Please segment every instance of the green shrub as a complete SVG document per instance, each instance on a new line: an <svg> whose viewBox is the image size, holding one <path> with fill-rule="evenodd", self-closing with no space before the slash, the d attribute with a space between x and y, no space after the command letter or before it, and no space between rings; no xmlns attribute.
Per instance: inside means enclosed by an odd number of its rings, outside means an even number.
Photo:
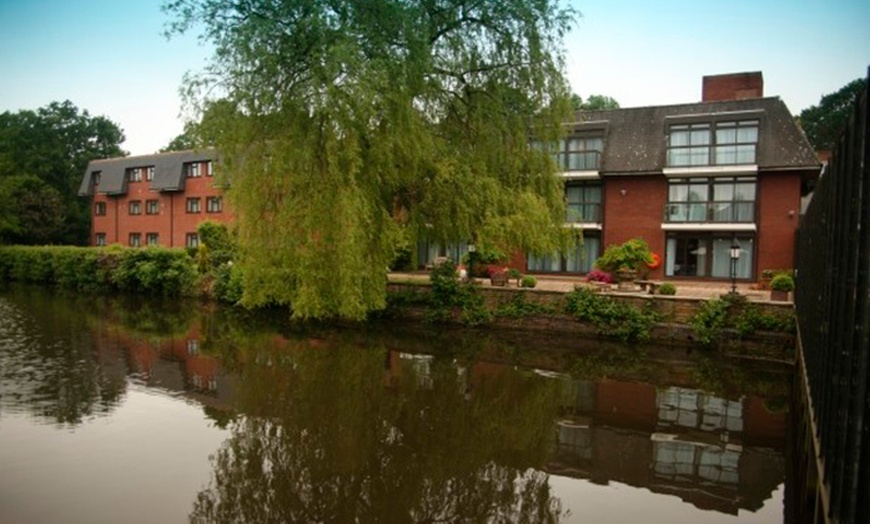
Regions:
<svg viewBox="0 0 870 524"><path fill-rule="evenodd" d="M667 282L659 286L658 293L661 295L665 295L672 296L676 294L676 288L674 284Z"/></svg>
<svg viewBox="0 0 870 524"><path fill-rule="evenodd" d="M230 232L225 224L208 220L200 223L197 227L197 234L200 240L200 247L197 254L202 253L204 245L205 252L201 255L206 258L199 263L203 268L203 272L211 268L215 268L234 259L236 251L236 242L234 237Z"/></svg>
<svg viewBox="0 0 870 524"><path fill-rule="evenodd" d="M229 303L236 304L241 300L244 291L243 276L241 268L230 263L226 263L218 267L214 271L215 280L214 283L214 294L216 299Z"/></svg>
<svg viewBox="0 0 870 524"><path fill-rule="evenodd" d="M566 294L566 312L574 316L577 320L589 322L596 326L601 335L616 337L624 342L643 341L648 340L651 336L651 330L660 317L652 308L652 302L648 303L643 309L634 307L595 293L588 289L579 289Z"/></svg>
<svg viewBox="0 0 870 524"><path fill-rule="evenodd" d="M479 294L473 281L467 284L460 283L455 264L449 259L445 263L433 269L430 275L432 290L427 318L430 322L436 322L449 320L455 307L460 309L461 319L466 325L478 325L488 322L492 319L492 314L485 306L483 297Z"/></svg>
<svg viewBox="0 0 870 524"><path fill-rule="evenodd" d="M500 305L495 312L497 316L516 318L526 317L531 315L548 314L556 313L557 309L553 304L541 304L527 301L524 293L515 293L509 302Z"/></svg>
<svg viewBox="0 0 870 524"><path fill-rule="evenodd" d="M595 263L595 267L610 273L625 269L638 271L642 269L648 264L653 262L652 254L646 242L639 238L635 238L618 245L614 244L608 246L602 256L598 258Z"/></svg>
<svg viewBox="0 0 870 524"><path fill-rule="evenodd" d="M526 288L535 288L537 284L537 280L534 276L526 275L521 278L521 287Z"/></svg>
<svg viewBox="0 0 870 524"><path fill-rule="evenodd" d="M787 292L794 291L795 285L794 278L790 274L784 273L777 274L771 281L770 286L771 290Z"/></svg>
<svg viewBox="0 0 870 524"><path fill-rule="evenodd" d="M711 345L719 339L723 330L726 326L729 307L730 303L724 300L718 299L701 302L699 311L691 318L689 323L692 327L698 342L704 345Z"/></svg>
<svg viewBox="0 0 870 524"><path fill-rule="evenodd" d="M130 249L125 251L121 258L118 266L112 274L112 280L119 289L123 291L168 296L175 296L193 293L198 278L193 259L183 250L158 247L151 247L143 249Z"/></svg>

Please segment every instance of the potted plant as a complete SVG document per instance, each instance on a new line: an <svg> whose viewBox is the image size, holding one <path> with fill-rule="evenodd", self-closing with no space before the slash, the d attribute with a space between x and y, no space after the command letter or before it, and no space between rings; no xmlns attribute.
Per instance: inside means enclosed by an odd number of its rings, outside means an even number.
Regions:
<svg viewBox="0 0 870 524"><path fill-rule="evenodd" d="M508 281L508 272L507 268L493 265L489 265L487 269L490 279L492 286L506 286Z"/></svg>
<svg viewBox="0 0 870 524"><path fill-rule="evenodd" d="M621 244L608 246L603 255L595 263L596 267L615 276L620 290L634 290L633 282L637 277L638 271L655 262L646 241L635 237Z"/></svg>
<svg viewBox="0 0 870 524"><path fill-rule="evenodd" d="M794 290L795 284L793 277L789 274L785 273L780 273L771 279L770 283L771 295L771 300L776 301L788 301L790 292Z"/></svg>

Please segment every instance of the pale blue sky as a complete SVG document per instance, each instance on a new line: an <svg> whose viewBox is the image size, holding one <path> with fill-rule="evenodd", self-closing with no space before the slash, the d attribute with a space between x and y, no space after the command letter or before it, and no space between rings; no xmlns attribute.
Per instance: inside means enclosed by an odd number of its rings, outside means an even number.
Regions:
<svg viewBox="0 0 870 524"><path fill-rule="evenodd" d="M764 75L766 96L780 96L794 114L818 101L820 97L865 74L870 63L870 0L574 0L583 16L566 40L568 77L574 91L585 97L594 93L611 95L625 107L700 101L702 75L761 70ZM122 126L128 140L121 146L134 154L153 153L182 130L179 88L184 72L202 68L209 53L193 36L166 40L161 34L167 18L160 10L161 0L0 0L0 111L34 109L65 98L94 115L105 115Z"/></svg>

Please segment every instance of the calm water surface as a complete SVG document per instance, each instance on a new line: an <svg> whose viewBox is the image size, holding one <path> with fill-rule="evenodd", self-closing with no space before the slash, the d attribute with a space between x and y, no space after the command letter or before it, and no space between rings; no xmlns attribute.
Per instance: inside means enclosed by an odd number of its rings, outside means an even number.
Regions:
<svg viewBox="0 0 870 524"><path fill-rule="evenodd" d="M672 351L612 346L593 341L564 340L402 328L387 321L365 332L324 328L288 329L281 313L253 315L194 302L129 300L58 295L40 289L0 289L0 523L102 522L625 522L782 522L785 485L784 447L789 379L785 370L745 370L701 356Z"/></svg>

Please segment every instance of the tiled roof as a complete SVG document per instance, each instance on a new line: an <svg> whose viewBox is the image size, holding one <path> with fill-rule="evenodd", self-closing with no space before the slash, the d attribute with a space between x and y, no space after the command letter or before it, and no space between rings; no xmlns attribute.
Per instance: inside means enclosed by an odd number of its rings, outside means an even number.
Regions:
<svg viewBox="0 0 870 524"><path fill-rule="evenodd" d="M154 167L154 177L149 186L152 191L178 191L184 189L185 177L183 171L183 164L191 162L203 162L216 159L215 150L206 150L191 150L139 156L123 157L91 161L87 168L78 192L79 196L90 196L94 194L94 184L93 173L100 172L100 182L97 189L99 193L114 195L125 194L127 190L127 169L141 167Z"/></svg>
<svg viewBox="0 0 870 524"><path fill-rule="evenodd" d="M762 98L661 106L578 112L575 117L578 122L575 129L582 130L588 121L588 127L601 127L601 121L607 121L604 150L599 171L603 174L612 173L634 173L661 172L666 166L667 142L667 128L670 123L685 120L709 121L716 119L758 118L760 122L757 161L758 169L795 168L818 169L819 163L803 132L797 125L784 103L777 97Z"/></svg>

